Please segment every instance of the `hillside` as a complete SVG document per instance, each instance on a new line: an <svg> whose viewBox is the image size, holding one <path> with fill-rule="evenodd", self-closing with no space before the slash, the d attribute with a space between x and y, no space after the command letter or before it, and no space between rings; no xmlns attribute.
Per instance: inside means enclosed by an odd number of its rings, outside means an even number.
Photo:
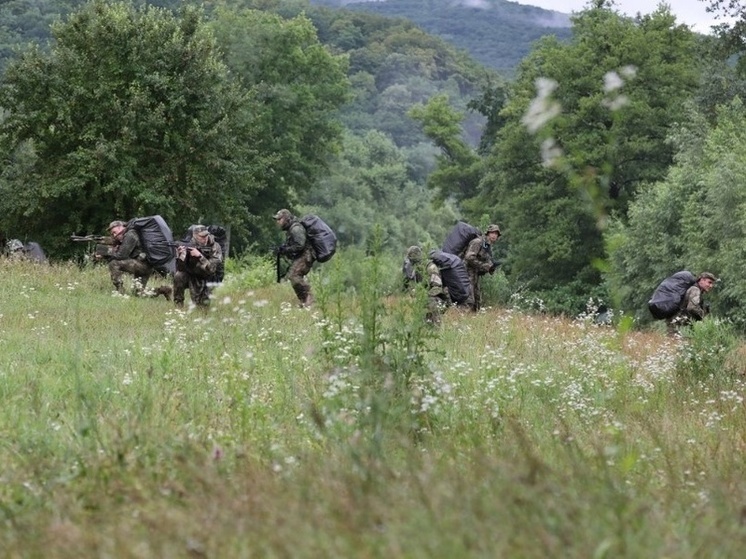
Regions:
<svg viewBox="0 0 746 559"><path fill-rule="evenodd" d="M504 0L461 0L455 2L451 0L394 0L363 2L350 2L346 0L310 0L314 4L344 7L351 10L373 13L388 17L404 18L416 24L429 33L439 37L466 51L479 62L504 74L512 74L519 63L529 52L532 44L543 36L552 34L563 40L569 39L571 32L570 15Z"/></svg>

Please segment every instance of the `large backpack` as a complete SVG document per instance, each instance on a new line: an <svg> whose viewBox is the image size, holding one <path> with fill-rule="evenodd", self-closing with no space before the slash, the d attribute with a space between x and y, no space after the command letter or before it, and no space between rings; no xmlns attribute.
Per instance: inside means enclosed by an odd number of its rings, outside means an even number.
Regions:
<svg viewBox="0 0 746 559"><path fill-rule="evenodd" d="M659 320L669 318L675 315L680 308L681 303L687 290L696 283L696 277L690 271L680 271L665 279L658 285L648 303L648 307L653 317Z"/></svg>
<svg viewBox="0 0 746 559"><path fill-rule="evenodd" d="M131 219L127 225L127 229L134 229L137 233L149 264L162 273L173 273L175 269L175 256L173 248L169 243L173 243L173 236L170 228L160 215Z"/></svg>
<svg viewBox="0 0 746 559"><path fill-rule="evenodd" d="M476 227L460 220L448 234L441 248L443 252L463 257L470 241L481 235L481 231Z"/></svg>
<svg viewBox="0 0 746 559"><path fill-rule="evenodd" d="M463 304L471 297L471 283L465 266L463 262L458 256L439 250L431 250L428 257L437 265L440 270L443 285L448 288L449 295L452 301L458 304Z"/></svg>
<svg viewBox="0 0 746 559"><path fill-rule="evenodd" d="M301 219L300 222L305 228L311 245L315 254L317 261L322 263L328 261L336 253L337 237L333 231L322 219L315 215L309 214Z"/></svg>

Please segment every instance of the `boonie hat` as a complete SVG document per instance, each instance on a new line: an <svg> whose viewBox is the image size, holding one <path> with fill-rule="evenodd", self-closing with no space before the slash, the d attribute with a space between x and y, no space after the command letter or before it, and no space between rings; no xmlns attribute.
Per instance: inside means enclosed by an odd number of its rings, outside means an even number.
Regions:
<svg viewBox="0 0 746 559"><path fill-rule="evenodd" d="M499 226L495 224L491 224L486 228L486 233L496 232L499 236L501 233Z"/></svg>
<svg viewBox="0 0 746 559"><path fill-rule="evenodd" d="M117 227L126 227L126 223L120 220L115 220L110 223L107 230L110 231L114 228Z"/></svg>
<svg viewBox="0 0 746 559"><path fill-rule="evenodd" d="M702 272L699 276L698 280L699 279L709 279L716 283L717 279L715 275L709 272Z"/></svg>
<svg viewBox="0 0 746 559"><path fill-rule="evenodd" d="M275 220L277 220L283 217L289 217L293 214L287 209L281 209L273 216Z"/></svg>

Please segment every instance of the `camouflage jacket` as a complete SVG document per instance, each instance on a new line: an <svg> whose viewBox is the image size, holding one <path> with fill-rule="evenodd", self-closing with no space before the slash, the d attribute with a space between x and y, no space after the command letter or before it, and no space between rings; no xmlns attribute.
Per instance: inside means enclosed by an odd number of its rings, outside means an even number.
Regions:
<svg viewBox="0 0 746 559"><path fill-rule="evenodd" d="M707 313L707 309L706 309L702 299L702 291L699 286L695 284L687 290L681 304L681 310L691 317L697 320L703 320Z"/></svg>
<svg viewBox="0 0 746 559"><path fill-rule="evenodd" d="M139 236L135 230L127 230L124 235L122 241L117 245L112 246L109 250L109 254L114 260L145 259L145 255L141 244Z"/></svg>
<svg viewBox="0 0 746 559"><path fill-rule="evenodd" d="M199 257L194 257L188 254L185 260L176 259L176 270L184 272L197 277L207 279L214 275L219 265L223 259L222 250L219 244L215 241L213 236L209 235L207 243L202 247L198 247L201 253ZM188 247L186 252L189 253Z"/></svg>
<svg viewBox="0 0 746 559"><path fill-rule="evenodd" d="M306 229L301 222L296 219L290 222L288 226L285 230L286 234L286 239L283 247L282 254L289 258L294 260L303 256L309 256L307 253L313 254L313 250L308 240Z"/></svg>
<svg viewBox="0 0 746 559"><path fill-rule="evenodd" d="M471 269L476 271L481 275L488 273L494 266L493 261L491 244L486 241L486 237L479 236L471 240L467 248L463 259L467 269Z"/></svg>

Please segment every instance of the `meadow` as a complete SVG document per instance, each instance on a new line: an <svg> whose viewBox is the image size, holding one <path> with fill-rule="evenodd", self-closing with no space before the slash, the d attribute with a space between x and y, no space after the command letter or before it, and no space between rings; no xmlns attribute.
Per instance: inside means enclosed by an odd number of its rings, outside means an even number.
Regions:
<svg viewBox="0 0 746 559"><path fill-rule="evenodd" d="M710 319L680 340L659 331L596 325L590 316L560 318L523 312L508 305L484 309L478 316L449 309L439 330L424 323L424 295L405 296L391 289L390 273L398 264L383 265L377 257L353 264L360 270L352 280L341 272L347 264L344 253L312 275L317 303L312 309L298 309L288 283L274 284L269 261L231 267L209 310L177 309L168 300L114 295L105 268L0 261L0 556L9 558L332 557L443 558L466 557L690 558L741 557L746 546L746 416L742 341Z"/></svg>

